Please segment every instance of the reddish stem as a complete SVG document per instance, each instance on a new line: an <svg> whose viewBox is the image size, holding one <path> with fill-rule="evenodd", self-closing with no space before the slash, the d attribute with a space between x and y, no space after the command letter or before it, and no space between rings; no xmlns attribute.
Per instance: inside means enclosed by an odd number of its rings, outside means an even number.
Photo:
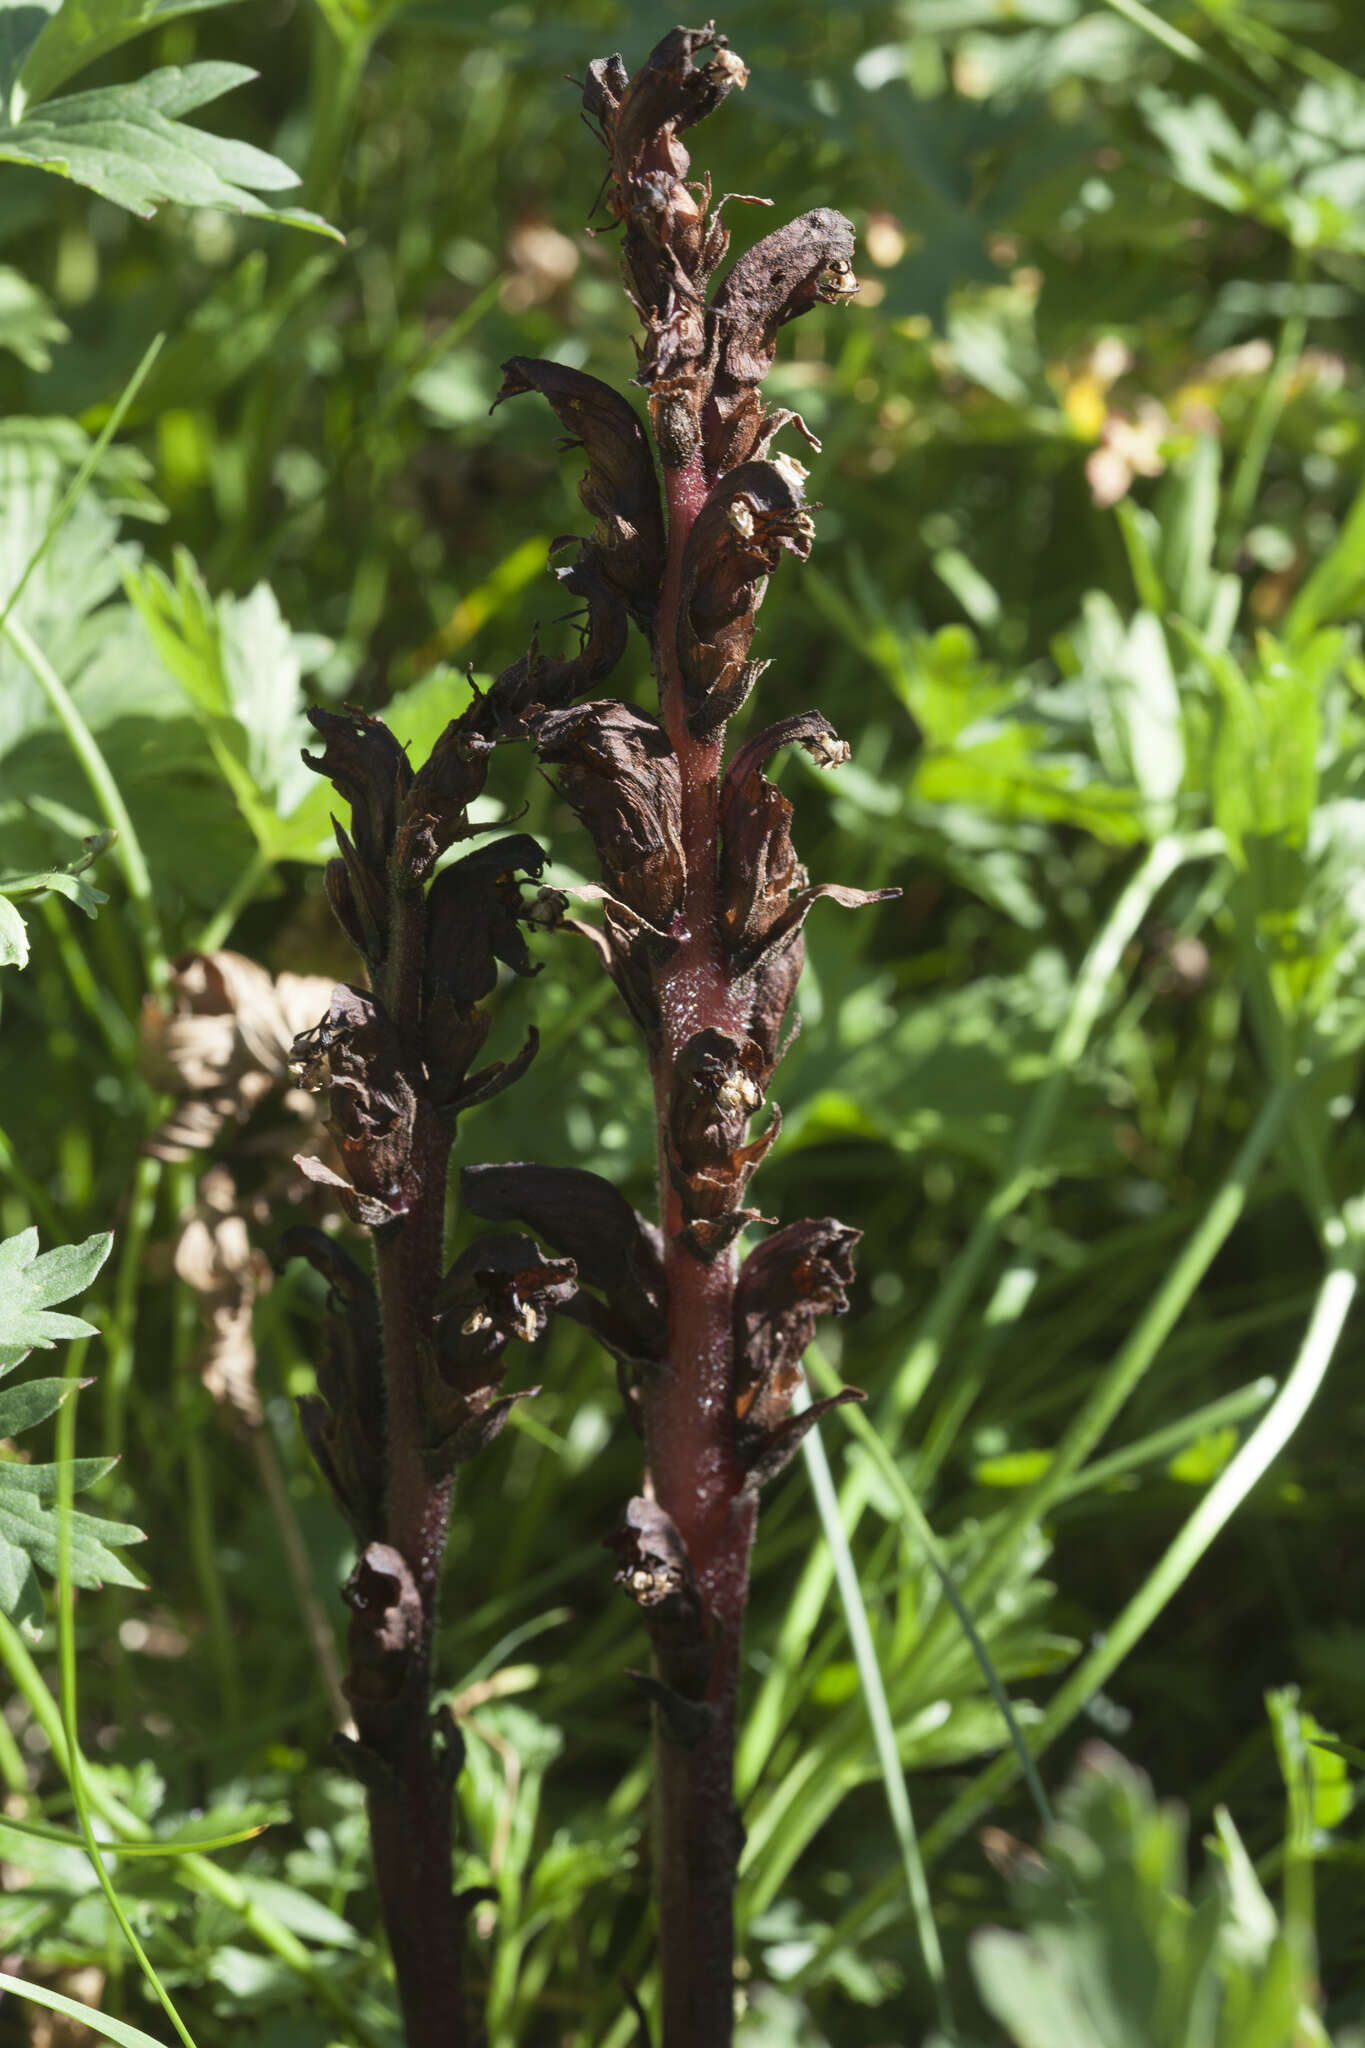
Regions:
<svg viewBox="0 0 1365 2048"><path fill-rule="evenodd" d="M731 988L718 925L720 740L697 741L688 734L676 649L682 554L707 493L699 457L686 468L666 473L670 549L657 620L657 651L664 716L679 767L686 880L683 908L674 932L681 942L657 982L663 1027L652 1064L659 1132L659 1173L669 1307L669 1362L646 1392L646 1451L654 1494L681 1534L717 1639L708 1696L713 1716L707 1733L692 1747L681 1746L660 1724L656 1727L655 1848L664 2015L662 2048L724 2048L733 2030L733 1900L742 1835L733 1799L733 1763L740 1641L746 1598L755 1509L735 1504L743 1481L735 1446L734 1251L707 1262L697 1259L679 1235L683 1218L667 1168L668 1114L676 1056L691 1034L708 1027L742 1031L744 1021Z"/></svg>
<svg viewBox="0 0 1365 2048"><path fill-rule="evenodd" d="M410 1163L418 1194L406 1218L376 1240L376 1268L385 1360L388 1481L385 1541L402 1555L421 1599L421 1622L398 1697L369 1712L361 1699L355 1705L359 1736L386 1768L370 1779L367 1803L379 1900L393 1956L408 2048L463 2048L471 2040L464 1998L465 1915L452 1890L452 1769L430 1719L431 1670L439 1585L453 1481L430 1477L423 1453L423 1377L432 1338L430 1308L443 1273L445 1196L452 1135L419 1092ZM417 1077L425 909L421 898L394 895L383 998L401 1037L405 1071Z"/></svg>

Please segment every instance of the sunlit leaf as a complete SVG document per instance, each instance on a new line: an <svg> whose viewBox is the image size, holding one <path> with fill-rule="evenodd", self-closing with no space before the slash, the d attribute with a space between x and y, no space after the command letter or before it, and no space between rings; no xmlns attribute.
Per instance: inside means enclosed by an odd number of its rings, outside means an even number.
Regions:
<svg viewBox="0 0 1365 2048"><path fill-rule="evenodd" d="M246 67L218 61L155 71L134 83L93 90L46 102L16 120L0 121L0 161L25 164L57 173L146 218L164 203L216 208L284 222L335 236L336 231L314 214L267 205L257 193L287 189L299 181L287 165L248 144L184 125L182 118L254 76Z"/></svg>

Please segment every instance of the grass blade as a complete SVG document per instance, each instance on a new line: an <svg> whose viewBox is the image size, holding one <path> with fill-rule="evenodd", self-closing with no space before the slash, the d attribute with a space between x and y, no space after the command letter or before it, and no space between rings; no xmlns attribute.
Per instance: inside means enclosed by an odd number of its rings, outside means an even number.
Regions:
<svg viewBox="0 0 1365 2048"><path fill-rule="evenodd" d="M950 2039L955 2038L945 1965L888 1701L861 1592L856 1566L848 1542L827 1457L818 1428L811 1428L801 1444L821 1525L830 1553L879 1764L926 1971L933 1989L939 2024ZM793 1405L798 1409L809 1405L809 1395L802 1386Z"/></svg>

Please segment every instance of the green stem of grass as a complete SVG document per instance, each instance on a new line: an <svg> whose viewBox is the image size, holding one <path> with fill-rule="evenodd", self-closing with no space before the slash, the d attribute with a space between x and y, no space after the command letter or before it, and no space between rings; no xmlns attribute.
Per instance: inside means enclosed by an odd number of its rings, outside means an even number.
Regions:
<svg viewBox="0 0 1365 2048"><path fill-rule="evenodd" d="M900 1763L894 1724L863 1599L857 1568L847 1541L829 1463L818 1428L811 1429L802 1442L802 1449L818 1514L829 1550L886 1794L924 1964L932 1990L938 2023L948 2040L955 2041L956 2034L944 1960L903 1769ZM809 1405L809 1396L803 1384L793 1405L794 1413Z"/></svg>
<svg viewBox="0 0 1365 2048"><path fill-rule="evenodd" d="M114 1071L124 1073L138 1066L138 1051L136 1027L131 1017L110 991L100 987L92 971L89 960L73 928L68 905L50 896L41 903L41 913L77 1003L99 1032Z"/></svg>
<svg viewBox="0 0 1365 2048"><path fill-rule="evenodd" d="M969 1643L988 1688L1010 1736L1022 1771L1044 1827L1052 1823L1052 1810L1006 1690L955 1581L932 1527L874 1426L856 1406L847 1405L840 1410L844 1420L895 1497L901 1512L907 1551L921 1550L939 1581L945 1597ZM825 1395L838 1392L843 1382L814 1346L807 1355L812 1377Z"/></svg>
<svg viewBox="0 0 1365 2048"><path fill-rule="evenodd" d="M1029 1746L1035 1759L1056 1740L1112 1675L1187 1580L1196 1565L1294 1435L1320 1389L1359 1287L1360 1243L1338 1227L1332 1256L1297 1356L1276 1399L1253 1432L1206 1493L1154 1569L1114 1623L1051 1700ZM923 1840L927 1862L940 1855L1019 1774L1014 1755L1004 1752L953 1802Z"/></svg>
<svg viewBox="0 0 1365 2048"><path fill-rule="evenodd" d="M110 412L106 422L77 469L69 485L48 519L44 531L0 608L0 629L6 629L22 594L35 571L55 541L98 468L106 450L122 424L164 344L166 335L160 334L150 343Z"/></svg>
<svg viewBox="0 0 1365 2048"><path fill-rule="evenodd" d="M75 1592L72 1576L72 1468L75 1455L76 1401L68 1398L57 1412L55 1451L57 1470L58 1553L57 1600L61 1722L65 1738L67 1775L79 1828L93 1871L115 1919L148 1984L185 2048L196 2046L131 1923L107 1868L95 1833L85 1782L84 1758L79 1746L74 1604ZM64 1377L79 1382L89 1339L80 1339L67 1352Z"/></svg>
<svg viewBox="0 0 1365 2048"><path fill-rule="evenodd" d="M1294 1363L1278 1395L1261 1422L1206 1493L1148 1578L1102 1639L1055 1694L1028 1745L1035 1762L1071 1724L1145 1634L1287 1444L1318 1393L1358 1290L1361 1244L1337 1222L1332 1232L1332 1257ZM1021 1775L1020 1759L1006 1750L981 1772L928 1830L920 1843L926 1865L932 1866ZM836 1948L855 1941L894 1904L899 1878L893 1873L877 1881L833 1927L801 1975L818 1971L824 1958Z"/></svg>
<svg viewBox="0 0 1365 2048"><path fill-rule="evenodd" d="M968 1609L976 1609L1004 1574L1019 1543L1070 1489L1073 1479L1137 1388L1242 1214L1255 1177L1281 1131L1300 1084L1286 1080L1270 1092L1218 1190L1155 1295L1063 1435L1048 1468L1033 1485L1023 1490L1003 1519L989 1547L960 1590ZM932 1664L946 1623L935 1618L916 1647L912 1662Z"/></svg>
<svg viewBox="0 0 1365 2048"><path fill-rule="evenodd" d="M210 953L218 950L229 936L238 918L254 897L264 881L273 873L275 862L259 845L243 867L220 906L205 923L192 943L192 950L203 953Z"/></svg>
<svg viewBox="0 0 1365 2048"><path fill-rule="evenodd" d="M320 2004L373 2048L392 2048L391 2040L356 2011L354 2000L335 1988L302 1942L267 1909L256 1902L238 1880L200 1852L194 1851L176 1857L174 1871L191 1889L224 1905L265 1948L303 1981ZM61 1710L45 1683L16 1627L0 1614L0 1660L48 1740L56 1768L71 1783L73 1757L79 1753L68 1734ZM154 1831L109 1791L100 1772L85 1767L82 1781L89 1809L124 1840L150 1842Z"/></svg>
<svg viewBox="0 0 1365 2048"><path fill-rule="evenodd" d="M1190 836L1169 835L1156 842L1122 891L1081 964L1066 1015L1054 1039L1048 1073L1032 1097L1007 1170L940 1285L878 1417L878 1435L893 1450L906 1421L926 1390L999 1244L1005 1224L1047 1176L1046 1153L1073 1073L1085 1052L1126 951L1162 889L1183 865L1220 856L1225 845L1220 833L1210 829ZM782 1722L791 1670L799 1668L802 1646L811 1638L829 1593L833 1570L827 1550L814 1551L792 1596L770 1670L746 1721L736 1763L741 1793L755 1784ZM871 1496L870 1467L853 1470L840 1492L840 1515L850 1538Z"/></svg>
<svg viewBox="0 0 1365 2048"><path fill-rule="evenodd" d="M137 1162L129 1196L127 1216L120 1236L111 1315L103 1330L107 1364L100 1380L103 1403L103 1451L106 1456L120 1456L125 1448L127 1402L133 1382L137 1304L143 1253L155 1210L163 1170L161 1161L145 1154Z"/></svg>
<svg viewBox="0 0 1365 2048"><path fill-rule="evenodd" d="M27 1204L34 1220L53 1242L62 1243L68 1235L47 1192L27 1170L4 1130L0 1127L0 1178L6 1179Z"/></svg>
<svg viewBox="0 0 1365 2048"><path fill-rule="evenodd" d="M1264 469L1307 335L1306 291L1310 272L1309 252L1296 246L1292 253L1290 277L1292 300L1281 327L1274 358L1264 379L1229 490L1220 532L1219 557L1222 568L1231 567L1251 518Z"/></svg>
<svg viewBox="0 0 1365 2048"><path fill-rule="evenodd" d="M29 1770L23 1754L4 1714L0 1712L0 1778L7 1793L15 1799L25 1801L25 1809L31 1793Z"/></svg>
<svg viewBox="0 0 1365 2048"><path fill-rule="evenodd" d="M200 1334L198 1307L192 1290L177 1278L173 1283L171 1360L173 1381L172 1392L186 1485L186 1530L189 1552L207 1621L221 1709L229 1725L241 1719L243 1703L241 1671L230 1612L219 1569L212 1478L206 1451L205 1412L209 1402L191 1365ZM177 1165L167 1177L170 1196L169 1225L176 1238L194 1203L195 1170L192 1164Z"/></svg>
<svg viewBox="0 0 1365 2048"><path fill-rule="evenodd" d="M137 927L148 985L157 992L165 987L168 976L168 961L148 867L138 837L116 781L103 754L67 688L18 618L12 615L4 621L2 632L38 681L90 787L105 823L119 834L113 850L127 888Z"/></svg>
<svg viewBox="0 0 1365 2048"><path fill-rule="evenodd" d="M1121 893L1079 970L1068 1011L1053 1042L1048 1072L1031 1099L1008 1172L981 1213L967 1241L931 1305L919 1335L893 1384L890 1400L891 1418L902 1423L918 1404L999 1241L1003 1226L1048 1174L1047 1151L1070 1081L1087 1047L1125 953L1160 892L1184 864L1219 856L1225 848L1221 833L1211 830L1187 837L1166 837L1156 843Z"/></svg>

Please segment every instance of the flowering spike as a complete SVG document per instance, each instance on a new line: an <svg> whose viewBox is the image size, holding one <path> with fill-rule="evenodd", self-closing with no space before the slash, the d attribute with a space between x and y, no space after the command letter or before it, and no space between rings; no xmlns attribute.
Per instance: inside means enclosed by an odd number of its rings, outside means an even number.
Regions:
<svg viewBox="0 0 1365 2048"><path fill-rule="evenodd" d="M308 1229L287 1234L281 1251L305 1257L331 1281L318 1395L300 1402L301 1422L318 1463L362 1547L344 1594L351 1609L347 1690L357 1725L345 1759L366 1790L377 1885L391 1944L409 2048L465 2048L473 2038L463 2003L463 1949L470 1898L451 1893L452 1787L462 1751L432 1724L430 1709L437 1587L456 1469L495 1439L522 1392L501 1394L502 1354L512 1337L534 1338L575 1289L573 1260L548 1260L528 1238L478 1244L442 1274L448 1161L459 1111L508 1087L536 1053L534 1031L515 1056L470 1072L490 1029L481 1001L494 990L500 964L525 977L534 972L521 925L555 920L557 899L545 891L524 905L519 876L539 877L545 855L524 833L493 842L435 872L442 855L472 832L469 809L483 788L494 739L529 703L533 660L495 706L483 697L447 726L419 770L383 723L360 712L311 711L325 751L307 763L330 778L351 806L350 831L336 824L339 856L327 865L326 888L341 926L364 957L372 985L334 987L325 1017L294 1039L290 1062L308 1084L327 1087L335 1162L301 1156L300 1169L351 1221L373 1231L377 1286L329 1238ZM606 591L612 612L625 618L619 591Z"/></svg>
<svg viewBox="0 0 1365 2048"><path fill-rule="evenodd" d="M644 434L627 402L577 370L520 357L506 363L499 399L536 388L588 455L580 496L598 523L562 578L587 607L578 657L550 661L536 647L498 678L476 719L489 738L528 737L595 843L604 885L572 892L601 902L601 922L566 921L593 944L647 1041L657 1107L662 1231L654 1234L595 1176L525 1164L467 1170L465 1202L490 1221L527 1224L577 1270L578 1290L556 1305L594 1331L622 1366L630 1410L645 1440L649 1479L614 1538L619 1582L643 1609L656 1670L642 1682L659 1727L657 1845L666 2048L724 2048L733 2022L730 1910L741 1833L727 1792L748 1558L759 1492L829 1405L789 1413L815 1317L845 1308L855 1233L828 1218L774 1232L737 1271L736 1240L760 1214L745 1204L749 1182L781 1129L777 1107L756 1137L750 1124L766 1103L803 957L803 921L821 895L852 906L894 895L809 882L792 845L792 804L763 771L774 751L798 743L822 766L838 766L850 752L818 711L785 717L747 741L724 770L724 730L768 666L753 650L759 604L783 554L806 560L815 534L804 466L770 447L780 427L804 422L761 401L783 327L820 305L845 304L856 291L851 224L831 208L816 208L759 240L706 297L730 239L681 139L748 79L744 65L710 24L667 33L632 76L619 55L589 65L582 103L607 152L606 210L622 232L625 287L642 323L638 373L663 474L666 526ZM661 695L658 721L629 703L583 699L621 658L629 615L649 638ZM517 967L519 954L469 954L463 994L480 993L496 958ZM505 1259L524 1260L524 1239L505 1239Z"/></svg>

